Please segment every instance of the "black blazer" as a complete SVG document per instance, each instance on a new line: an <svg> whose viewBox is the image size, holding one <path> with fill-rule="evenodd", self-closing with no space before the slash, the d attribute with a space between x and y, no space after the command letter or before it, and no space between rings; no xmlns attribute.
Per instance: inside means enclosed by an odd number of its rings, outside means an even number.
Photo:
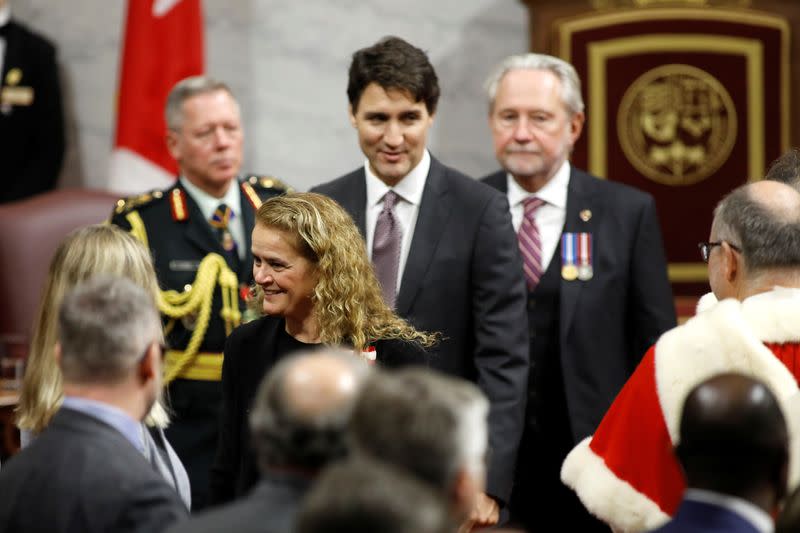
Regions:
<svg viewBox="0 0 800 533"><path fill-rule="evenodd" d="M296 513L310 485L309 479L284 475L286 476L268 476L261 480L245 498L200 514L169 529L167 533L215 533L227 531L238 533L292 533Z"/></svg>
<svg viewBox="0 0 800 533"><path fill-rule="evenodd" d="M54 46L46 39L32 32L24 26L12 20L7 23L6 48L0 80L0 90L15 92L19 95L27 93L32 97L30 102L21 101L13 102L0 101L0 160L2 164L0 187L0 203L19 200L54 188L60 172L65 146L64 131L63 106Z"/></svg>
<svg viewBox="0 0 800 533"><path fill-rule="evenodd" d="M615 397L646 351L662 333L676 325L675 309L666 269L666 260L653 197L626 185L597 178L572 167L570 176L564 232L587 232L592 234L594 276L588 281L561 281L559 332L560 350L568 411L576 442L592 434ZM500 171L481 180L502 192L507 193L506 171ZM579 214L588 210L592 214L585 222Z"/></svg>
<svg viewBox="0 0 800 533"><path fill-rule="evenodd" d="M0 532L51 532L55 533L158 532L189 515L173 489L157 474L141 452L114 428L94 418L74 410L63 408L56 414L48 427L31 445L9 460L0 471Z"/></svg>
<svg viewBox="0 0 800 533"><path fill-rule="evenodd" d="M211 499L215 504L229 501L244 494L257 483L259 476L255 455L252 450L248 419L257 390L264 377L275 364L286 355L277 351L279 334L286 327L283 318L266 316L242 326L233 331L226 344L223 364L222 387L222 410L220 422L219 439L215 460L211 472ZM425 350L411 343L396 341L378 341L376 345L377 363L384 367L395 368L410 365L427 365L428 357Z"/></svg>
<svg viewBox="0 0 800 533"><path fill-rule="evenodd" d="M441 332L446 339L431 352L431 366L448 373L476 382L490 400L489 436L492 458L488 469L487 492L507 503L512 482L517 450L522 431L528 375L528 336L526 316L526 292L517 240L512 226L506 198L490 188L442 164L432 157L415 228L397 300L397 312L419 329ZM350 213L361 231L365 236L366 185L364 169L360 169L312 190L334 198Z"/></svg>

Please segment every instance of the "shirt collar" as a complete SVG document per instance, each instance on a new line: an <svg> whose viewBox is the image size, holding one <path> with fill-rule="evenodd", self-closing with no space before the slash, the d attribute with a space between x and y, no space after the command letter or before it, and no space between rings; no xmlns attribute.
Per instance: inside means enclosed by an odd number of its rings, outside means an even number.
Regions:
<svg viewBox="0 0 800 533"><path fill-rule="evenodd" d="M193 200L197 203L205 219L209 221L220 203L225 203L233 212L236 216L240 215L240 193L238 180L234 178L225 195L221 198L217 198L210 195L192 183L182 175L179 179L181 184L191 196Z"/></svg>
<svg viewBox="0 0 800 533"><path fill-rule="evenodd" d="M540 198L549 204L564 210L567 202L569 178L571 169L569 162L565 160L561 166L551 179L536 193L531 193L522 188L509 172L507 175L507 183L509 203L512 207L521 203L530 196L534 196Z"/></svg>
<svg viewBox="0 0 800 533"><path fill-rule="evenodd" d="M0 26L4 26L4 25L8 24L9 20L10 20L11 14L10 4L7 4L0 9Z"/></svg>
<svg viewBox="0 0 800 533"><path fill-rule="evenodd" d="M739 515L752 524L760 533L771 533L774 529L774 523L769 514L759 507L748 501L731 495L715 492L693 488L687 488L685 492L684 498L692 501L716 505L724 508Z"/></svg>
<svg viewBox="0 0 800 533"><path fill-rule="evenodd" d="M367 206L370 207L376 205L381 202L387 191L391 189L401 197L406 202L416 205L420 203L431 164L431 156L426 148L419 163L393 187L389 187L374 174L371 170L368 159L364 165L366 178L367 200Z"/></svg>
<svg viewBox="0 0 800 533"><path fill-rule="evenodd" d="M85 398L73 396L65 396L63 400L62 407L74 410L96 419L112 427L118 431L140 451L144 451L144 444L142 436L141 422L137 421L122 410L109 404Z"/></svg>

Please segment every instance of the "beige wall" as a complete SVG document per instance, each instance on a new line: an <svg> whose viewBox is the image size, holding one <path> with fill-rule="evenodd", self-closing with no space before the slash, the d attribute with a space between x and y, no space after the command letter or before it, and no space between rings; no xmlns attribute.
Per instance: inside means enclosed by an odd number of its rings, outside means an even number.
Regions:
<svg viewBox="0 0 800 533"><path fill-rule="evenodd" d="M283 0L205 0L207 72L230 83L244 105L247 140L245 171L273 174L303 190L361 165L362 157L346 115L346 72L352 52L388 34L398 35L427 50L438 73L443 94L429 145L439 159L477 177L496 168L486 124L486 108L480 85L493 64L507 54L524 51L527 43L527 9L517 0ZM67 110L68 150L61 186L105 187L114 125L114 105L125 4L124 0L11 0L12 15L50 37L58 47Z"/></svg>

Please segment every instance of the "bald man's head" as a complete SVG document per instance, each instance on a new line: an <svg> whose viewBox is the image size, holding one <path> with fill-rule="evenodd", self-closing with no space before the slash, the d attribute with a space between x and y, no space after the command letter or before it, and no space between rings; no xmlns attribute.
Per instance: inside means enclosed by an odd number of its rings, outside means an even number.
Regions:
<svg viewBox="0 0 800 533"><path fill-rule="evenodd" d="M343 456L346 452L344 433L357 396L370 368L350 351L330 349L302 352L284 359L266 376L259 388L250 417L251 434L262 471L271 468L289 468L314 472L333 459Z"/></svg>
<svg viewBox="0 0 800 533"><path fill-rule="evenodd" d="M800 194L790 186L774 181L761 181L739 187L726 196L716 207L709 240L713 244L709 251L709 280L712 290L718 299L733 297L741 300L756 293L770 290L776 285L788 287L800 287Z"/></svg>
<svg viewBox="0 0 800 533"><path fill-rule="evenodd" d="M752 492L768 488L782 495L785 488L785 478L788 461L788 431L780 406L771 391L761 382L740 374L726 373L710 378L693 389L685 401L680 423L680 442L676 452L684 468L689 486L748 498Z"/></svg>

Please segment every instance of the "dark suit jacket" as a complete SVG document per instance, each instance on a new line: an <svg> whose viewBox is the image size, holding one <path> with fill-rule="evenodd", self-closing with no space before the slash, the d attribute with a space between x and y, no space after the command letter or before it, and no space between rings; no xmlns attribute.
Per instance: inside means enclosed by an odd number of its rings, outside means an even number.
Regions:
<svg viewBox="0 0 800 533"><path fill-rule="evenodd" d="M672 520L663 526L652 531L656 533L758 533L757 528L751 523L738 514L723 507L707 503L688 500L684 500Z"/></svg>
<svg viewBox="0 0 800 533"><path fill-rule="evenodd" d="M257 481L259 477L255 455L252 450L248 418L258 388L263 378L274 365L287 354L277 352L279 333L285 330L285 320L277 317L263 317L236 329L228 339L225 350L222 384L223 392L218 447L211 473L211 494L213 503L223 503L245 494ZM376 345L377 363L384 367L393 368L416 364L427 365L427 352L413 344L397 341L379 341Z"/></svg>
<svg viewBox="0 0 800 533"><path fill-rule="evenodd" d="M488 472L487 492L504 502L508 502L518 445L522 432L528 374L528 338L526 316L526 293L519 252L505 197L488 187L442 164L432 157L411 245L397 299L396 311L418 329L441 332L445 338L431 353L431 366L448 373L476 382L490 400L489 434L492 457ZM347 210L365 236L366 185L364 169L360 169L312 190L331 197Z"/></svg>
<svg viewBox="0 0 800 533"><path fill-rule="evenodd" d="M72 532L76 533L109 532L157 532L186 517L188 512L173 489L169 487L138 450L114 428L94 418L74 410L64 408L57 412L49 426L31 445L9 460L0 471L0 532Z"/></svg>
<svg viewBox="0 0 800 533"><path fill-rule="evenodd" d="M594 276L588 281L561 281L559 330L560 352L567 405L576 442L592 434L615 397L646 351L662 333L677 325L671 289L666 274L666 261L653 197L625 185L597 178L573 167L570 174L564 232L587 232L592 234ZM507 194L506 172L500 171L481 180ZM589 220L583 221L579 214L587 209L591 214ZM560 255L560 244L555 251Z"/></svg>
<svg viewBox="0 0 800 533"><path fill-rule="evenodd" d="M50 42L11 19L7 25L6 49L0 81L0 91L32 91L32 100L27 104L21 101L17 104L0 101L0 158L3 178L0 182L0 203L22 199L54 188L60 172L64 151L64 129L61 93L54 47ZM21 77L9 72L15 70Z"/></svg>
<svg viewBox="0 0 800 533"><path fill-rule="evenodd" d="M310 485L310 480L298 477L271 475L262 479L245 498L225 506L202 513L188 521L179 524L169 529L167 533L215 533L227 531L238 533L292 533L296 512Z"/></svg>

